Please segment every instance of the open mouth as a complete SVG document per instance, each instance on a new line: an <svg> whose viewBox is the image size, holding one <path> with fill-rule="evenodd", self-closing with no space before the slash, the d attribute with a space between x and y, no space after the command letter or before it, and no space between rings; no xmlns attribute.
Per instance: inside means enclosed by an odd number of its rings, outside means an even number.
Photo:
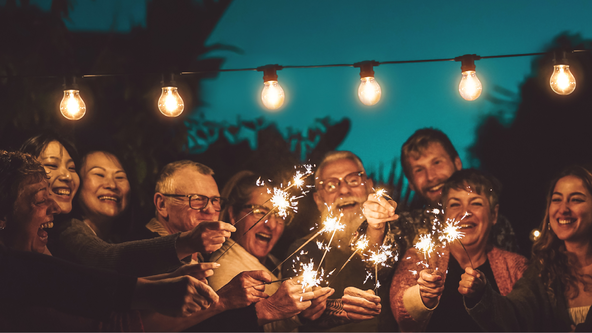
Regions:
<svg viewBox="0 0 592 333"><path fill-rule="evenodd" d="M459 224L460 229L463 230L471 229L476 227L476 225L472 223L463 223Z"/></svg>
<svg viewBox="0 0 592 333"><path fill-rule="evenodd" d="M52 191L53 193L58 195L59 196L70 196L71 194L71 189L66 187L61 187L57 188L52 188Z"/></svg>
<svg viewBox="0 0 592 333"><path fill-rule="evenodd" d="M256 233L256 238L260 241L268 243L271 241L272 237L272 235L270 234L260 233Z"/></svg>
<svg viewBox="0 0 592 333"><path fill-rule="evenodd" d="M112 196L108 196L104 195L106 196L99 196L98 199L102 201L108 201L119 202L120 199L118 197Z"/></svg>
<svg viewBox="0 0 592 333"><path fill-rule="evenodd" d="M49 221L51 222L46 222L40 225L40 226L37 233L40 238L42 242L46 243L48 238L48 234L47 231L44 230L47 229L53 228L54 224L53 221Z"/></svg>
<svg viewBox="0 0 592 333"><path fill-rule="evenodd" d="M346 201L348 202L343 202L336 205L337 208L342 210L356 207L358 203L355 201Z"/></svg>
<svg viewBox="0 0 592 333"><path fill-rule="evenodd" d="M444 185L443 183L440 184L427 189L428 192L436 192L442 189Z"/></svg>
<svg viewBox="0 0 592 333"><path fill-rule="evenodd" d="M573 223L577 220L575 219L557 219L557 222L561 225L565 225Z"/></svg>

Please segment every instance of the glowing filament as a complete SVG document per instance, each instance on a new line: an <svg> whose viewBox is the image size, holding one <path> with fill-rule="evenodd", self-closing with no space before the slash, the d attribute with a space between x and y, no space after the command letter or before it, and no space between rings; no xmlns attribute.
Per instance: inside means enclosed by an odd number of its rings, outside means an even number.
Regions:
<svg viewBox="0 0 592 333"><path fill-rule="evenodd" d="M72 120L78 120L82 118L86 112L86 106L79 93L79 90L64 90L64 94L63 98L60 103L60 111L63 116L67 119Z"/></svg>
<svg viewBox="0 0 592 333"><path fill-rule="evenodd" d="M381 88L377 81L376 81L374 77L363 77L360 84L358 88L358 96L361 102L366 105L374 105L380 100L381 96Z"/></svg>
<svg viewBox="0 0 592 333"><path fill-rule="evenodd" d="M461 96L466 100L471 101L476 99L480 96L482 89L482 85L480 81L477 76L475 71L469 71L471 70L462 72L462 77L461 81L459 85L459 91Z"/></svg>
<svg viewBox="0 0 592 333"><path fill-rule="evenodd" d="M158 108L162 114L168 117L177 117L183 112L184 108L184 103L181 97L178 92L177 87L162 87L162 92L160 97L158 101Z"/></svg>
<svg viewBox="0 0 592 333"><path fill-rule="evenodd" d="M569 65L559 64L561 65L554 65L554 71L550 79L550 86L554 92L560 95L569 95L575 90L576 86L576 82L574 77L569 68Z"/></svg>
<svg viewBox="0 0 592 333"><path fill-rule="evenodd" d="M261 94L261 98L264 105L267 109L275 110L279 108L283 105L285 97L284 91L280 84L276 81L271 80L264 82L264 87Z"/></svg>

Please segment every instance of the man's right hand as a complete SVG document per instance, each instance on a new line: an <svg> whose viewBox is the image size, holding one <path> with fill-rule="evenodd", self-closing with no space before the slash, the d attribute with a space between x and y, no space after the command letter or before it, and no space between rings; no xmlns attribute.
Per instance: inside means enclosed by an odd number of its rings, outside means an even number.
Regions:
<svg viewBox="0 0 592 333"><path fill-rule="evenodd" d="M177 251L180 259L197 252L204 254L209 254L214 252L220 248L236 229L234 226L228 223L220 221L212 221L210 222L201 222L196 227L189 231L181 233L181 234L177 242Z"/></svg>
<svg viewBox="0 0 592 333"><path fill-rule="evenodd" d="M227 284L218 290L219 301L224 310L228 310L245 307L269 297L264 291L265 289L265 282L271 282L271 275L264 271L258 270L260 271L248 271L242 272L236 276Z"/></svg>
<svg viewBox="0 0 592 333"><path fill-rule="evenodd" d="M371 290L364 291L354 287L347 287L344 291L344 296L342 297L343 309L346 313L347 318L355 321L372 319L374 317L380 314L381 310L381 298L378 296Z"/></svg>
<svg viewBox="0 0 592 333"><path fill-rule="evenodd" d="M372 193L368 195L367 201L364 202L363 207L363 212L370 226L379 227L384 223L390 221L398 219L399 217L395 212L397 206L396 202L392 200L388 200L381 196Z"/></svg>
<svg viewBox="0 0 592 333"><path fill-rule="evenodd" d="M311 302L315 297L315 293L311 291L309 292L303 292L302 287L295 278L283 282L278 290L272 296L256 305L256 311L259 325L263 325L270 322L292 317L298 314L311 306Z"/></svg>

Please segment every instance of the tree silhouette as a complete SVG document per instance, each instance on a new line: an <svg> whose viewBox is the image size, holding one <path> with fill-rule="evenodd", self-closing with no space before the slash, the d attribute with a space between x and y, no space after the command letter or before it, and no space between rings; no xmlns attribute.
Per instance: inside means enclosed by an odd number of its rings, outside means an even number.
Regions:
<svg viewBox="0 0 592 333"><path fill-rule="evenodd" d="M496 115L485 118L477 130L476 143L471 149L472 157L480 160L480 167L498 177L504 187L500 202L500 212L509 218L516 232L522 252L528 254L531 246L528 236L530 231L538 226L544 214L546 189L551 178L562 168L573 163L592 163L592 139L590 131L592 96L592 56L589 52L573 53L569 58L571 70L577 81L577 88L571 95L563 96L555 94L550 88L549 81L553 68L553 54L535 58L532 63L532 74L522 84L520 98L514 120L506 126L503 109ZM549 51L565 49L590 49L591 42L583 40L579 35L562 34L554 39L548 49Z"/></svg>

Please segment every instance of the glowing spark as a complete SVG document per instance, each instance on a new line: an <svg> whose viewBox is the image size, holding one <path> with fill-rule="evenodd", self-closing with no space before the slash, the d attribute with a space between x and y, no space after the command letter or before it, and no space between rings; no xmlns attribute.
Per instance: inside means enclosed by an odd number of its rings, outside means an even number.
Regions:
<svg viewBox="0 0 592 333"><path fill-rule="evenodd" d="M295 212L297 211L297 202L295 201L298 197L291 197L286 191L279 188L273 187L273 194L270 200L276 210L277 209L279 215L286 218L288 209L290 209ZM267 193L271 194L271 190L269 188Z"/></svg>
<svg viewBox="0 0 592 333"><path fill-rule="evenodd" d="M356 243L356 247L355 245L356 251L361 251L365 250L369 243L369 241L366 236L367 235L363 235Z"/></svg>
<svg viewBox="0 0 592 333"><path fill-rule="evenodd" d="M385 246L387 245L382 245L376 252L372 251L369 259L368 260L374 263L374 267L375 273L374 271L375 281L375 293L380 286L378 278L378 265L387 266L387 262L389 258L393 257L393 251L391 251L391 245ZM366 280L369 279L367 275Z"/></svg>
<svg viewBox="0 0 592 333"><path fill-rule="evenodd" d="M432 235L430 234L424 234L419 236L419 242L415 244L415 248L422 252L426 258L431 256L431 253L434 249L434 244L432 240Z"/></svg>
<svg viewBox="0 0 592 333"><path fill-rule="evenodd" d="M464 233L460 231L460 227L458 223L456 221L452 220L448 220L444 226L444 227L440 236L439 235L439 240L442 242L446 242L451 243L456 240L461 238L464 237Z"/></svg>
<svg viewBox="0 0 592 333"><path fill-rule="evenodd" d="M265 182L260 178L262 177L259 177L256 182L256 186L264 186L265 184Z"/></svg>
<svg viewBox="0 0 592 333"><path fill-rule="evenodd" d="M372 189L375 191L375 195L378 197L383 197L390 200L394 200L387 194L386 189L382 189L380 188L378 189Z"/></svg>
<svg viewBox="0 0 592 333"><path fill-rule="evenodd" d="M345 229L345 225L341 223L339 223L341 218L342 214L338 217L334 217L330 215L323 221L323 231L326 232L332 232L337 230L341 231Z"/></svg>

